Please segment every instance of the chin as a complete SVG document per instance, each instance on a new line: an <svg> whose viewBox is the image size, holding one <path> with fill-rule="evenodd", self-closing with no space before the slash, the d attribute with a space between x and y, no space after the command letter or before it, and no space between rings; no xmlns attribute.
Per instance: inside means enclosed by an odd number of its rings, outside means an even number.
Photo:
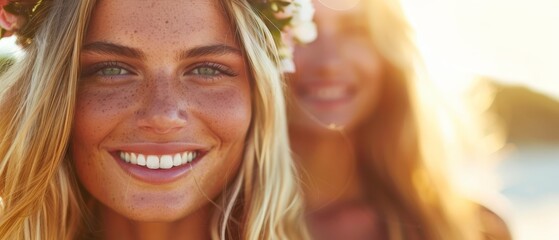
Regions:
<svg viewBox="0 0 559 240"><path fill-rule="evenodd" d="M162 213L164 214L159 214L155 215L153 214L149 215L143 214L133 214L128 216L124 216L131 221L142 222L174 222L180 219L181 217Z"/></svg>
<svg viewBox="0 0 559 240"><path fill-rule="evenodd" d="M205 207L184 195L166 195L166 197L162 197L160 193L144 194L136 192L137 193L130 193L129 197L124 199L125 204L118 204L117 202L113 202L109 205L105 205L106 208L110 209L115 213L123 217L134 221L145 222L173 222L182 219L199 211Z"/></svg>
<svg viewBox="0 0 559 240"><path fill-rule="evenodd" d="M335 112L333 113L322 114L316 113L309 113L314 116L306 116L304 120L294 121L293 120L293 124L298 125L302 129L307 129L310 131L320 132L336 130L340 130L342 129L346 131L355 129L358 123L357 119L352 118L350 117L356 114L353 114L345 112Z"/></svg>
<svg viewBox="0 0 559 240"><path fill-rule="evenodd" d="M126 211L119 214L123 215L126 218L133 221L144 222L174 222L179 220L189 215L189 211L179 211L168 209L164 207L158 207L160 206L149 209L130 209L130 211Z"/></svg>

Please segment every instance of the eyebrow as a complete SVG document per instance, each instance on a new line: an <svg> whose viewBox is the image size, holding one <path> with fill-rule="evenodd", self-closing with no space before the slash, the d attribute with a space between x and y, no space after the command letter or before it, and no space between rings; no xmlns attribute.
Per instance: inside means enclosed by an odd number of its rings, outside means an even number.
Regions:
<svg viewBox="0 0 559 240"><path fill-rule="evenodd" d="M241 51L238 49L234 47L228 45L220 44L215 44L217 45L212 45L197 47L187 50L180 52L178 56L179 59L184 59L189 58L200 57L210 55L223 55L230 54L241 55Z"/></svg>
<svg viewBox="0 0 559 240"><path fill-rule="evenodd" d="M102 54L106 54L115 55L133 58L146 58L141 50L120 45L108 42L95 42L84 45L82 52L90 52ZM197 47L187 50L181 51L178 55L178 59L182 59L189 58L205 56L210 55L223 55L230 54L241 55L241 51L234 47L222 44L213 45Z"/></svg>
<svg viewBox="0 0 559 240"><path fill-rule="evenodd" d="M117 44L106 42L95 42L84 45L82 51L86 52L90 52L102 54L107 54L127 57L132 58L145 58L144 54L140 50L124 46Z"/></svg>

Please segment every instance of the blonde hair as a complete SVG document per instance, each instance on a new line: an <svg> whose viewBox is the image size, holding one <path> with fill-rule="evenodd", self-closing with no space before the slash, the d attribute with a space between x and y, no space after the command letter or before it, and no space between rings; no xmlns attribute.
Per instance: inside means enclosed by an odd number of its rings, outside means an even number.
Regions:
<svg viewBox="0 0 559 240"><path fill-rule="evenodd" d="M372 43L386 65L387 74L376 111L358 131L357 150L357 158L367 159L367 172L362 174L369 185L375 189L368 196L380 207L376 208L385 220L386 229L390 240L398 240L407 239L411 233L422 239L434 240L439 239L467 240L482 239L482 229L478 222L476 206L461 196L448 181L448 169L446 165L450 160L448 154L442 149L444 145L443 133L438 121L437 102L431 99L429 84L423 76L421 61L415 48L411 31L397 0L365 0L367 16L366 18Z"/></svg>
<svg viewBox="0 0 559 240"><path fill-rule="evenodd" d="M95 0L83 1L55 1L43 1L44 9L33 21L42 20L32 43L25 47L25 56L11 67L1 76L0 91L0 159L0 237L8 239L76 239L88 232L86 207L72 167L68 151L69 140L74 112L79 64L79 54ZM214 215L211 231L213 239L307 239L302 213L303 206L296 180L296 173L289 153L284 109L283 90L276 51L271 35L260 18L245 0L221 1L243 48L251 71L253 113L251 127L247 138L243 163L238 175L220 197Z"/></svg>

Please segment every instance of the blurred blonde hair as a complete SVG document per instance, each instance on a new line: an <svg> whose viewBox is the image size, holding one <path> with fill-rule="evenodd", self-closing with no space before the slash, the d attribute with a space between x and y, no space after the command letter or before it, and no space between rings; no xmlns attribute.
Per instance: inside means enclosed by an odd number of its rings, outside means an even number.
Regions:
<svg viewBox="0 0 559 240"><path fill-rule="evenodd" d="M36 17L42 21L33 42L25 47L25 56L11 67L1 76L0 87L0 159L0 236L4 239L75 239L87 235L89 214L72 166L68 148L72 125L79 74L79 54L95 0L73 1L54 0L42 2L49 5ZM282 85L276 49L271 35L260 18L245 0L221 0L222 5L245 52L246 58L251 70L251 80L253 112L251 127L247 138L243 162L238 175L220 197L214 215L211 231L213 239L306 239L307 235L302 214L303 207L297 184L295 169L289 154Z"/></svg>
<svg viewBox="0 0 559 240"><path fill-rule="evenodd" d="M434 96L433 88L426 79L422 64L414 44L411 30L404 16L398 0L364 0L367 14L367 22L372 43L385 63L387 76L383 84L380 100L374 113L358 131L357 150L357 158L366 159L367 169L362 174L373 189L369 194L385 221L387 232L390 240L401 240L409 238L409 233L417 233L420 239L433 240L451 239L456 240L469 240L482 239L482 230L479 222L477 206L463 197L453 187L448 173L451 154L444 149L445 143L439 103Z"/></svg>

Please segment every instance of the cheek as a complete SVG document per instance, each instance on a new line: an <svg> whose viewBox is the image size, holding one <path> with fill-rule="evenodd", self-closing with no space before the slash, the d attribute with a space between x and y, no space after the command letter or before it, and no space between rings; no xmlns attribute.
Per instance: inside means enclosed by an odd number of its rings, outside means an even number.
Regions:
<svg viewBox="0 0 559 240"><path fill-rule="evenodd" d="M304 46L299 46L297 45L294 50L293 56L294 58L293 59L295 63L297 68L300 68L307 69L312 61L316 56L316 54L312 54L321 50L317 47L313 45ZM294 75L296 75L300 72L299 71L295 71Z"/></svg>
<svg viewBox="0 0 559 240"><path fill-rule="evenodd" d="M354 59L359 62L354 63L359 68L354 70L359 74L361 92L358 97L357 115L356 120L357 122L361 122L376 112L381 96L383 92L382 88L386 80L386 71L384 63L376 53L371 49L367 54L362 54L356 55Z"/></svg>
<svg viewBox="0 0 559 240"><path fill-rule="evenodd" d="M377 96L380 91L380 87L384 78L385 66L381 57L371 43L364 38L357 39L353 39L350 43L345 45L345 57L346 61L351 62L351 71L355 73L360 81L360 84L369 94Z"/></svg>
<svg viewBox="0 0 559 240"><path fill-rule="evenodd" d="M139 101L135 98L138 94L135 89L126 88L110 90L91 90L86 87L78 92L76 103L73 133L73 142L79 141L83 144L98 146L123 119L127 114L127 109L131 109L132 103Z"/></svg>
<svg viewBox="0 0 559 240"><path fill-rule="evenodd" d="M248 129L250 124L252 111L251 106L250 92L248 83L240 87L205 89L201 89L198 91L191 91L193 101L190 101L191 108L190 113L200 119L214 137L220 139L222 143L227 143L237 141L244 141Z"/></svg>
<svg viewBox="0 0 559 240"><path fill-rule="evenodd" d="M376 55L372 54L364 54L364 56L356 56L354 59L358 61L355 65L359 68L354 70L359 74L360 83L365 91L369 97L374 99L378 98L381 93L381 89L384 81L385 81L385 74L386 70L383 63L381 61Z"/></svg>
<svg viewBox="0 0 559 240"><path fill-rule="evenodd" d="M72 134L72 155L74 160L77 173L81 183L85 185L89 192L93 193L97 196L106 195L105 189L112 189L117 184L106 176L116 176L118 172L114 167L107 166L108 162L101 160L107 158L101 148L101 146L111 134L126 115L127 109L131 108L131 96L135 95L134 91L126 91L122 89L115 90L107 89L102 90L89 88L85 85L79 89L76 101L74 122ZM114 199L116 196L106 196L107 199Z"/></svg>
<svg viewBox="0 0 559 240"><path fill-rule="evenodd" d="M365 75L361 78L374 78L377 82L383 71L383 65L382 60L379 54L367 38L362 37L349 40L347 44L344 44L344 49L341 53L345 54L345 59L351 62L354 67L353 71L358 71L360 74Z"/></svg>

